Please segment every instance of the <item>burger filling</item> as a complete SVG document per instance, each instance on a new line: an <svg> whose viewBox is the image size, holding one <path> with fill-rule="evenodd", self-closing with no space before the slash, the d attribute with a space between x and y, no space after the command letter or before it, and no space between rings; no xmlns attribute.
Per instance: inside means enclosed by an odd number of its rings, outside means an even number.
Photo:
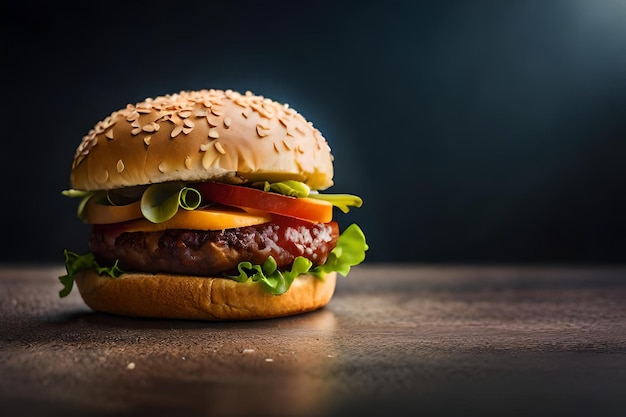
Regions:
<svg viewBox="0 0 626 417"><path fill-rule="evenodd" d="M362 203L360 197L340 194L323 195L311 190L304 183L289 180L276 183L260 183L237 185L216 182L155 184L108 191L87 191L67 190L64 195L82 198L78 211L79 218L93 226L89 241L90 254L82 255L65 251L67 275L59 278L64 286L60 293L63 297L71 291L75 274L86 269L96 270L100 274L115 278L127 272L161 273L226 278L241 282L259 282L266 291L275 295L284 294L298 275L307 273L322 278L326 273L337 272L345 276L353 266L363 262L367 248L364 233L353 223L340 234L338 224L332 220L333 206L344 212Z"/></svg>

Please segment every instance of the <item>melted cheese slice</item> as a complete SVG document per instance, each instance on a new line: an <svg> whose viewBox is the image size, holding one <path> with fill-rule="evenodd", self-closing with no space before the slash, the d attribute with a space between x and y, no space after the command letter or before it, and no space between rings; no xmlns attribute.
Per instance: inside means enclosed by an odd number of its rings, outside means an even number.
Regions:
<svg viewBox="0 0 626 417"><path fill-rule="evenodd" d="M123 228L125 232L133 232L140 231L145 232L160 231L168 229L213 230L219 230L256 225L266 223L271 221L271 214L257 211L253 213L246 212L235 208L212 208L208 209L189 210L179 209L176 215L167 221L160 223L153 223L144 218L130 221L124 224Z"/></svg>

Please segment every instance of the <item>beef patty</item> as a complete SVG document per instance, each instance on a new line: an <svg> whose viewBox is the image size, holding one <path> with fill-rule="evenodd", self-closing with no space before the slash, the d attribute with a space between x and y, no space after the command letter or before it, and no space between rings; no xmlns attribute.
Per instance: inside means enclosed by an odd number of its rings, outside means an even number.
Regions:
<svg viewBox="0 0 626 417"><path fill-rule="evenodd" d="M317 224L295 221L288 221L281 223L268 223L260 225L214 231L183 230L177 229L154 232L128 232L120 233L104 225L95 225L90 236L89 247L100 265L112 265L117 259L120 269L130 272L169 273L202 276L216 276L234 274L239 262L246 261L260 265L271 255L276 260L279 269L289 268L296 256L302 256L311 260L315 266L325 262L331 250L336 246L339 230L336 222Z"/></svg>

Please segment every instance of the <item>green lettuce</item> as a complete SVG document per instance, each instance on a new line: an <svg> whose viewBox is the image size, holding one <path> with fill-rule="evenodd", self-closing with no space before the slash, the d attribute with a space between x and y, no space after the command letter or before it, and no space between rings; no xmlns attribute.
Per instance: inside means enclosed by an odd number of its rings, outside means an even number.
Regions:
<svg viewBox="0 0 626 417"><path fill-rule="evenodd" d="M362 199L358 196L347 194L326 194L311 192L307 197L326 201L330 203L334 206L339 208L343 213L348 213L351 206L352 207L361 207L363 203Z"/></svg>
<svg viewBox="0 0 626 417"><path fill-rule="evenodd" d="M333 272L337 272L343 276L347 276L350 271L351 267L359 264L365 260L365 253L368 249L364 233L356 224L352 224L345 229L343 233L339 236L336 247L330 253L327 260L324 264L320 265L313 269L312 273L318 276L322 276L326 273Z"/></svg>
<svg viewBox="0 0 626 417"><path fill-rule="evenodd" d="M337 272L343 276L347 276L351 268L361 263L365 258L365 253L368 249L364 234L356 224L352 224L339 236L336 247L330 253L327 260L323 265L319 265L312 269L312 262L305 257L297 257L294 261L290 271L278 271L274 258L270 257L261 265L253 265L249 262L241 262L238 266L239 275L229 277L239 282L245 282L249 281L258 282L263 286L264 290L274 295L280 295L287 291L296 277L301 274L310 273L322 280L326 274L332 272Z"/></svg>
<svg viewBox="0 0 626 417"><path fill-rule="evenodd" d="M345 229L338 239L336 247L330 253L326 263L312 268L312 263L309 259L302 257L297 257L294 261L290 270L279 271L275 259L271 256L261 265L254 265L249 262L240 262L237 268L239 274L227 277L238 282L258 282L264 290L273 295L279 295L285 293L290 287L296 277L302 274L309 273L322 280L326 274L335 271L344 276L348 275L351 268L361 263L365 258L365 253L368 249L364 234L356 224L352 224ZM59 293L60 297L65 297L72 291L75 275L82 270L94 269L101 275L107 275L113 278L119 277L123 272L118 266L117 262L111 267L100 267L92 253L81 255L65 250L65 265L67 274L59 278L64 287Z"/></svg>
<svg viewBox="0 0 626 417"><path fill-rule="evenodd" d="M64 287L59 293L60 297L64 297L70 294L73 288L75 275L79 272L85 270L93 269L100 275L107 275L113 278L119 277L123 272L118 266L117 260L112 267L100 267L91 252L84 255L80 255L65 249L65 266L67 274L58 278Z"/></svg>
<svg viewBox="0 0 626 417"><path fill-rule="evenodd" d="M271 183L267 181L252 183L252 187L260 189L266 192L274 192L282 195L300 198L308 197L311 191L309 186L302 182L293 180L287 180L285 181Z"/></svg>
<svg viewBox="0 0 626 417"><path fill-rule="evenodd" d="M348 213L350 207L361 207L363 203L362 199L358 196L347 194L324 194L316 191L312 191L309 186L302 182L293 180L287 180L285 181L271 183L267 181L254 183L253 182L252 186L267 192L274 192L282 195L300 198L312 198L326 201L339 208L344 213Z"/></svg>
<svg viewBox="0 0 626 417"><path fill-rule="evenodd" d="M281 271L277 269L277 263L271 255L262 265L254 265L249 262L240 262L237 267L239 275L228 277L238 282L246 282L251 280L259 283L266 292L275 295L279 295L285 293L290 287L296 277L309 271L313 263L309 259L302 257L297 257L294 261L290 270Z"/></svg>
<svg viewBox="0 0 626 417"><path fill-rule="evenodd" d="M186 187L183 183L174 182L170 183L164 183L154 184L148 187L144 192L141 198L141 211L145 218L154 223L161 223L167 221L175 215L180 207L186 210L194 210L200 206L201 202L201 194L195 189L190 187Z"/></svg>

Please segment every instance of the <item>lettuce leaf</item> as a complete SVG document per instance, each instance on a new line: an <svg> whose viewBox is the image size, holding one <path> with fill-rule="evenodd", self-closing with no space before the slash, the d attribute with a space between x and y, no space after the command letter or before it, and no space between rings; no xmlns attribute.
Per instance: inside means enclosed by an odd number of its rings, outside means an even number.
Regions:
<svg viewBox="0 0 626 417"><path fill-rule="evenodd" d="M294 261L290 271L278 271L275 260L270 256L262 265L253 265L249 262L241 262L238 266L239 275L228 277L239 282L246 282L250 280L254 282L259 282L268 293L279 296L288 290L296 277L301 274L310 273L322 280L326 274L332 272L337 272L343 276L347 276L351 268L363 262L365 258L365 253L368 249L364 234L357 224L352 224L345 229L338 239L336 247L331 251L325 264L317 266L311 270L312 262L305 257L297 257Z"/></svg>
<svg viewBox="0 0 626 417"><path fill-rule="evenodd" d="M351 207L361 207L363 203L362 199L357 196L349 194L325 194L311 190L309 186L302 182L293 180L287 180L273 183L268 182L268 181L253 183L252 186L267 192L271 191L282 195L300 198L312 198L326 201L338 208L344 213L348 213Z"/></svg>
<svg viewBox="0 0 626 417"><path fill-rule="evenodd" d="M197 190L191 187L187 187L182 183L173 182L167 183L152 184L145 190L141 198L141 211L145 218L154 223L161 223L167 221L175 215L180 207L186 210L194 210L200 206L201 202L201 195Z"/></svg>
<svg viewBox="0 0 626 417"><path fill-rule="evenodd" d="M59 277L59 281L63 284L64 288L59 293L60 297L64 297L70 294L73 288L74 278L77 273L84 270L92 269L96 271L101 275L107 275L113 278L119 277L123 272L118 266L117 260L112 267L100 267L96 261L94 255L90 253L84 255L80 255L65 249L65 266L67 274L63 276Z"/></svg>
<svg viewBox="0 0 626 417"><path fill-rule="evenodd" d="M334 206L338 208L344 213L348 213L351 207L356 207L358 208L362 206L363 202L361 198L357 196L348 194L331 194L313 193L308 195L308 198L312 198L326 201L330 203Z"/></svg>
<svg viewBox="0 0 626 417"><path fill-rule="evenodd" d="M308 197L311 191L310 187L303 182L292 180L287 180L285 181L271 183L267 181L252 183L252 187L260 189L266 192L274 192L282 195L295 197L298 198L303 198Z"/></svg>
<svg viewBox="0 0 626 417"><path fill-rule="evenodd" d="M237 267L239 275L228 277L238 282L246 282L251 280L260 284L265 291L273 295L279 295L285 293L290 287L296 277L301 274L308 272L312 266L312 262L308 259L303 257L298 257L294 260L291 270L281 271L277 269L277 263L271 255L262 265L254 265L249 262L240 262Z"/></svg>
<svg viewBox="0 0 626 417"><path fill-rule="evenodd" d="M311 191L309 186L301 182L292 180L288 180L280 182L276 183L269 184L269 190L264 190L274 192L289 196L300 198L308 197Z"/></svg>
<svg viewBox="0 0 626 417"><path fill-rule="evenodd" d="M369 248L366 242L365 236L362 230L355 224L350 224L339 237L335 248L330 253L326 262L322 265L320 265L313 269L312 273L318 276L322 276L326 273L335 271L343 276L347 276L352 266L356 266L365 260L365 253Z"/></svg>

